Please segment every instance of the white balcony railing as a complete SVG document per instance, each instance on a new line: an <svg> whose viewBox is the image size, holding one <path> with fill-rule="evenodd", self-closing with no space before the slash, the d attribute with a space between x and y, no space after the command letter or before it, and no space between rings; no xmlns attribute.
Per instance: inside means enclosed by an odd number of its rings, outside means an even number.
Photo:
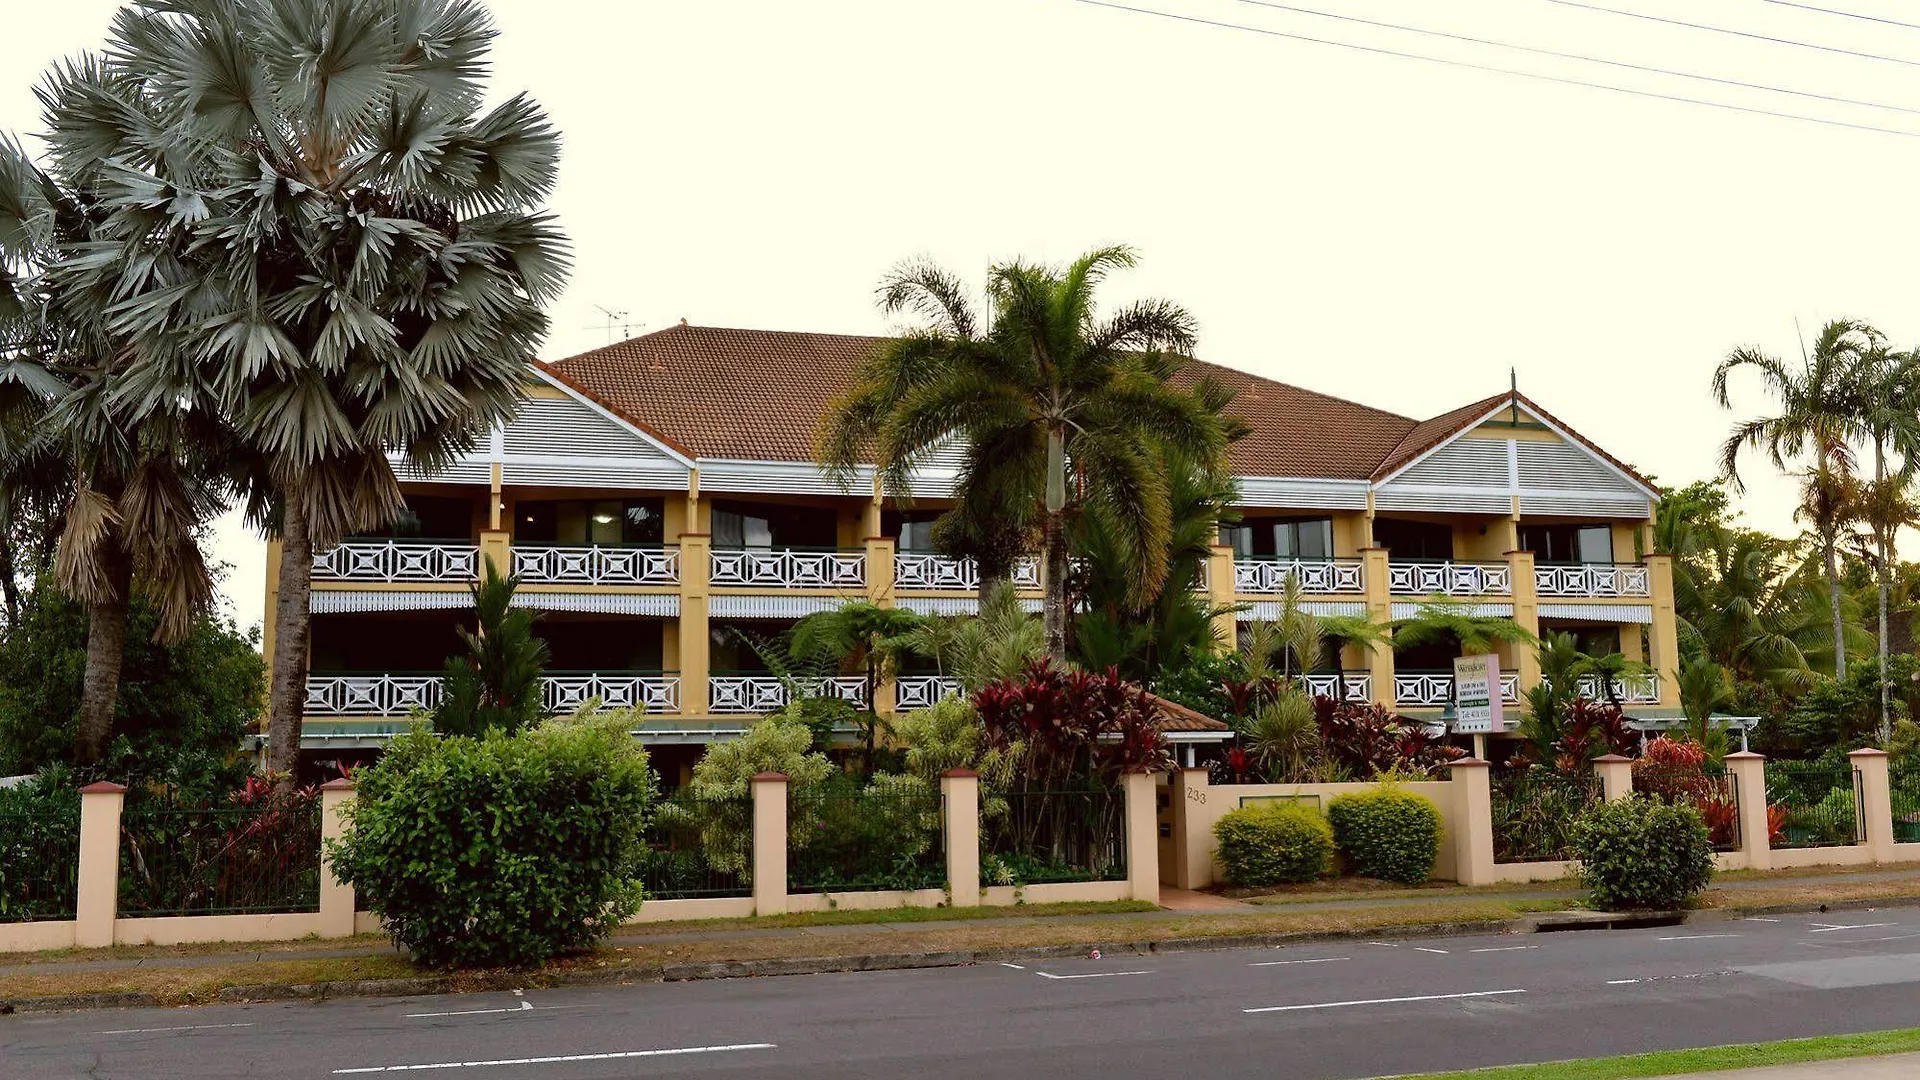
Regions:
<svg viewBox="0 0 1920 1080"><path fill-rule="evenodd" d="M957 679L934 676L900 676L895 679L895 710L901 712L928 708L950 693L957 694L961 692L961 685Z"/></svg>
<svg viewBox="0 0 1920 1080"><path fill-rule="evenodd" d="M1395 596L1425 596L1435 594L1455 596L1497 596L1510 595L1512 590L1511 566L1505 563L1443 562L1402 562L1389 564L1389 591Z"/></svg>
<svg viewBox="0 0 1920 1080"><path fill-rule="evenodd" d="M1343 675L1346 692L1345 701L1368 704L1372 698L1370 674L1363 672L1350 672ZM1308 692L1317 697L1338 698L1342 677L1332 673L1316 673L1305 676L1305 681Z"/></svg>
<svg viewBox="0 0 1920 1080"><path fill-rule="evenodd" d="M314 717L405 716L416 709L431 710L439 705L442 695L442 678L437 675L366 674L362 675L308 675L305 714ZM550 714L570 713L588 699L598 697L604 708L631 708L650 713L671 713L679 711L680 678L677 673L626 672L581 672L549 674L543 684L543 703Z"/></svg>
<svg viewBox="0 0 1920 1080"><path fill-rule="evenodd" d="M710 712L717 714L761 714L775 712L790 703L793 689L798 688L810 693L838 697L851 702L858 707L866 707L865 679L858 677L839 677L789 680L771 675L713 675L708 682Z"/></svg>
<svg viewBox="0 0 1920 1080"><path fill-rule="evenodd" d="M677 584L679 580L679 550L675 548L596 546L516 546L512 550L513 571L523 582L533 584L562 584L664 586Z"/></svg>
<svg viewBox="0 0 1920 1080"><path fill-rule="evenodd" d="M1660 681L1657 675L1649 672L1644 674L1612 679L1614 692L1621 702L1627 704L1642 704L1657 703L1660 699ZM1599 675L1588 675L1578 680L1578 694L1592 700L1606 700L1606 694Z"/></svg>
<svg viewBox="0 0 1920 1080"><path fill-rule="evenodd" d="M900 552L895 554L894 587L901 590L927 590L974 591L979 588L979 572L973 560L955 558L923 552ZM1011 583L1017 588L1038 588L1040 584L1038 560L1022 558L1013 568Z"/></svg>
<svg viewBox="0 0 1920 1080"><path fill-rule="evenodd" d="M546 676L543 687L543 703L550 714L570 713L590 699L598 698L602 707L610 709L631 709L647 713L676 713L680 711L680 676L676 673L585 672L581 673L552 673Z"/></svg>
<svg viewBox="0 0 1920 1080"><path fill-rule="evenodd" d="M349 540L313 557L311 575L314 580L357 582L472 582L478 575L479 551L477 544L466 542L423 542L383 540Z"/></svg>
<svg viewBox="0 0 1920 1080"><path fill-rule="evenodd" d="M1451 672L1410 672L1394 674L1395 704L1399 707L1445 707L1453 702L1454 676ZM1503 704L1518 704L1520 700L1518 672L1502 672L1501 681Z"/></svg>
<svg viewBox="0 0 1920 1080"><path fill-rule="evenodd" d="M1545 597L1649 597L1651 593L1648 567L1638 564L1536 565L1535 572L1536 594Z"/></svg>
<svg viewBox="0 0 1920 1080"><path fill-rule="evenodd" d="M866 560L864 550L782 548L778 549L749 549L731 548L712 550L710 585L732 587L859 589L865 587Z"/></svg>
<svg viewBox="0 0 1920 1080"><path fill-rule="evenodd" d="M1364 588L1363 564L1356 560L1315 560L1256 558L1244 559L1236 558L1234 563L1235 591L1240 594L1284 594L1289 575L1297 580L1302 591L1308 594L1361 593Z"/></svg>

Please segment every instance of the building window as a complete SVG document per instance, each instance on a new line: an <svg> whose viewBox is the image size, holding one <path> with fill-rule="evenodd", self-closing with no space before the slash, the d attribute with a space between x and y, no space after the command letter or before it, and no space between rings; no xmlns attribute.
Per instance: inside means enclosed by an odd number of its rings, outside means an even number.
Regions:
<svg viewBox="0 0 1920 1080"><path fill-rule="evenodd" d="M515 539L523 542L574 545L660 544L664 539L664 499L636 500L577 500L520 502L515 509Z"/></svg>
<svg viewBox="0 0 1920 1080"><path fill-rule="evenodd" d="M903 552L931 553L936 549L932 539L932 527L941 515L936 511L905 512L888 510L882 513L882 534L896 539L896 550Z"/></svg>
<svg viewBox="0 0 1920 1080"><path fill-rule="evenodd" d="M1404 560L1446 560L1454 558L1453 531L1448 524L1390 518L1376 518L1373 524L1373 539L1376 546L1387 549L1393 558Z"/></svg>
<svg viewBox="0 0 1920 1080"><path fill-rule="evenodd" d="M1333 557L1332 522L1330 518L1277 519L1249 518L1236 525L1222 525L1219 530L1220 544L1233 547L1236 557L1266 557L1315 560L1327 559Z"/></svg>
<svg viewBox="0 0 1920 1080"><path fill-rule="evenodd" d="M1519 534L1521 549L1535 553L1537 563L1576 564L1606 564L1614 561L1611 527L1607 525L1549 524L1520 525Z"/></svg>
<svg viewBox="0 0 1920 1080"><path fill-rule="evenodd" d="M774 505L762 506L717 502L711 514L712 546L719 548L788 548L793 547L832 548L837 546L838 517L836 511L814 507Z"/></svg>
<svg viewBox="0 0 1920 1080"><path fill-rule="evenodd" d="M473 504L466 500L455 498L408 495L404 506L384 530L372 535L390 538L410 539L463 540L472 539L475 510Z"/></svg>

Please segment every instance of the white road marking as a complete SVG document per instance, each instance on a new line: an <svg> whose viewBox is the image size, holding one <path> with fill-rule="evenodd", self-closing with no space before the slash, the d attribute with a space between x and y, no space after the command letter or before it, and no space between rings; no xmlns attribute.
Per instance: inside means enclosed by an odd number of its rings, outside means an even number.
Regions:
<svg viewBox="0 0 1920 1080"><path fill-rule="evenodd" d="M338 1069L332 1071L334 1075L365 1074L462 1068L566 1063L690 1055L775 1049L777 1044L767 1043L737 1044L590 1054L400 1065Z"/></svg>
<svg viewBox="0 0 1920 1080"><path fill-rule="evenodd" d="M1342 962L1352 959L1348 957L1337 957L1333 958L1302 959L1252 963L1248 965L1257 967L1266 966L1277 966L1315 964L1333 962Z"/></svg>
<svg viewBox="0 0 1920 1080"><path fill-rule="evenodd" d="M232 1023L226 1024L195 1025L134 1029L117 1029L94 1032L99 1035L122 1035L224 1029L255 1027L254 1023Z"/></svg>
<svg viewBox="0 0 1920 1080"><path fill-rule="evenodd" d="M1366 944L1373 946L1396 948L1400 947L1400 945L1396 943L1373 941Z"/></svg>
<svg viewBox="0 0 1920 1080"><path fill-rule="evenodd" d="M1654 976L1633 979L1611 980L1606 983L1610 986L1631 985L1664 981L1673 981L1728 976L1736 974L1733 970L1724 971Z"/></svg>
<svg viewBox="0 0 1920 1080"><path fill-rule="evenodd" d="M1041 971L1033 972L1040 977L1052 980L1068 980L1148 974L1152 971L1144 970L1130 971L1106 972L1064 975L1051 974Z"/></svg>
<svg viewBox="0 0 1920 1080"><path fill-rule="evenodd" d="M1415 947L1415 951L1419 951L1425 953L1445 955L1449 955L1448 951L1443 949L1430 948L1426 947Z"/></svg>
<svg viewBox="0 0 1920 1080"><path fill-rule="evenodd" d="M1771 923L1778 923L1782 921L1778 919L1753 917L1748 917L1739 921L1748 922Z"/></svg>
<svg viewBox="0 0 1920 1080"><path fill-rule="evenodd" d="M1657 941L1664 942L1734 938L1741 936L1737 934L1703 934L1701 935L1689 935L1665 937L1658 938Z"/></svg>
<svg viewBox="0 0 1920 1080"><path fill-rule="evenodd" d="M1497 953L1502 952L1531 950L1540 948L1540 946L1534 945L1523 945L1519 946L1482 948L1469 950L1472 953Z"/></svg>
<svg viewBox="0 0 1920 1080"><path fill-rule="evenodd" d="M1024 966L1008 962L1002 962L1000 966L1015 970L1027 970Z"/></svg>
<svg viewBox="0 0 1920 1080"><path fill-rule="evenodd" d="M514 1013L529 1011L534 1011L535 1007L530 1001L522 1000L519 1006L512 1008L505 1008L411 1014L404 1014L406 1018L436 1018Z"/></svg>
<svg viewBox="0 0 1920 1080"><path fill-rule="evenodd" d="M1504 990L1372 999L1268 1007L1246 1008L1241 1011L1248 1014L1325 1009L1332 1008L1360 1006L1493 997L1526 993L1525 988Z"/></svg>
<svg viewBox="0 0 1920 1080"><path fill-rule="evenodd" d="M1817 929L1810 929L1808 933L1821 933L1845 930L1892 927L1899 924L1887 922L1880 923L1839 925L1835 924L1812 924Z"/></svg>

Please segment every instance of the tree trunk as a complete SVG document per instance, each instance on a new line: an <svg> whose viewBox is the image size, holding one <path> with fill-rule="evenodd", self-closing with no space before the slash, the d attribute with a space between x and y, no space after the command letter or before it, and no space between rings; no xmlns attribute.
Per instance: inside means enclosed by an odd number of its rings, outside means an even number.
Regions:
<svg viewBox="0 0 1920 1080"><path fill-rule="evenodd" d="M1067 659L1067 620L1069 616L1068 591L1069 558L1063 513L1049 511L1046 516L1044 538L1044 646L1048 660L1058 666L1064 666Z"/></svg>
<svg viewBox="0 0 1920 1080"><path fill-rule="evenodd" d="M1823 537L1825 571L1829 592L1834 652L1835 679L1846 678L1846 657L1837 550L1833 537Z"/></svg>
<svg viewBox="0 0 1920 1080"><path fill-rule="evenodd" d="M270 684L268 726L269 749L268 767L283 788L291 788L297 769L309 658L312 545L304 512L290 501L284 515L281 558L275 614L273 667Z"/></svg>
<svg viewBox="0 0 1920 1080"><path fill-rule="evenodd" d="M10 535L0 534L0 596L4 597L6 625L9 630L19 623L21 601L16 576L15 545Z"/></svg>
<svg viewBox="0 0 1920 1080"><path fill-rule="evenodd" d="M89 605L87 647L82 694L76 721L75 762L83 767L99 764L110 741L124 656L131 584L131 559L111 538L103 547L110 596Z"/></svg>
<svg viewBox="0 0 1920 1080"><path fill-rule="evenodd" d="M1891 737L1890 696L1890 681L1887 669L1889 658L1889 618L1891 539L1886 513L1875 513L1874 529L1879 558L1877 571L1878 631L1877 653L1880 714L1879 733L1882 749ZM1892 506L1887 502L1884 441L1880 438L1875 438L1876 510L1884 510Z"/></svg>

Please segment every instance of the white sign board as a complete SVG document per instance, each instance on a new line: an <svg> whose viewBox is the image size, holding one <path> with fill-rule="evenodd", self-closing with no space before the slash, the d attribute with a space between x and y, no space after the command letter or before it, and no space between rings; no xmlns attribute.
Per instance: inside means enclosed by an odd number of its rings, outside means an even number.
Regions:
<svg viewBox="0 0 1920 1080"><path fill-rule="evenodd" d="M1477 734L1503 732L1507 730L1504 717L1499 658L1493 655L1478 655L1455 658L1454 665L1456 713L1454 732Z"/></svg>

